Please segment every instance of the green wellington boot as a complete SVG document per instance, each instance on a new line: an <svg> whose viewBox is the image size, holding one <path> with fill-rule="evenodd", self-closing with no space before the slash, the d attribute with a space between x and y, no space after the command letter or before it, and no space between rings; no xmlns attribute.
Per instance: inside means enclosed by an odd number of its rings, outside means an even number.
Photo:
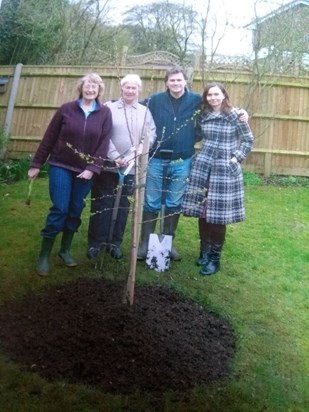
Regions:
<svg viewBox="0 0 309 412"><path fill-rule="evenodd" d="M167 215L164 219L164 234L169 235L171 235L174 239L179 219L180 215L181 214L174 214L168 215L168 211L167 213L166 211ZM181 260L181 256L176 250L172 245L172 247L170 257L172 261L179 261Z"/></svg>
<svg viewBox="0 0 309 412"><path fill-rule="evenodd" d="M75 233L75 232L68 231L64 231L62 237L60 250L58 254L58 255L67 267L75 267L78 265L77 264L70 254L70 250L72 242L73 237Z"/></svg>
<svg viewBox="0 0 309 412"><path fill-rule="evenodd" d="M49 259L55 240L55 238L49 238L43 237L41 246L41 250L39 256L36 267L37 274L40 276L47 276L49 271Z"/></svg>
<svg viewBox="0 0 309 412"><path fill-rule="evenodd" d="M158 213L151 212L147 212L143 211L142 223L141 234L139 247L138 248L137 256L137 260L146 260L148 249L148 247L149 237L151 233L154 233L156 225L158 214Z"/></svg>

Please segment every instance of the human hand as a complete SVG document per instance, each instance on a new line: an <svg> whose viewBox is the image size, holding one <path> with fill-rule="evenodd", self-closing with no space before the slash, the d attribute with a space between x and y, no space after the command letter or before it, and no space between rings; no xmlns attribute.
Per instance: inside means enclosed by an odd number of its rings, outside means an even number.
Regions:
<svg viewBox="0 0 309 412"><path fill-rule="evenodd" d="M128 155L120 158L115 161L116 165L119 167L125 167L134 160L136 155L134 150Z"/></svg>
<svg viewBox="0 0 309 412"><path fill-rule="evenodd" d="M239 120L243 122L248 122L249 118L248 112L243 109L242 108L239 112Z"/></svg>
<svg viewBox="0 0 309 412"><path fill-rule="evenodd" d="M82 179L89 180L93 177L93 172L88 170L84 170L83 172L78 175L77 176L77 177Z"/></svg>
<svg viewBox="0 0 309 412"><path fill-rule="evenodd" d="M35 180L37 177L40 171L40 169L38 168L30 168L28 171L28 179L31 180Z"/></svg>
<svg viewBox="0 0 309 412"><path fill-rule="evenodd" d="M115 161L116 166L119 168L125 167L127 164L127 159L125 157L121 157L123 158L120 158L116 160Z"/></svg>

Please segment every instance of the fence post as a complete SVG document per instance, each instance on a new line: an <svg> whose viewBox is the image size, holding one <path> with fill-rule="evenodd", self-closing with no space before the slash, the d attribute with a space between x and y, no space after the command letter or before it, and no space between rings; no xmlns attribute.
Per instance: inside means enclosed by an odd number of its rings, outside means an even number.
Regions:
<svg viewBox="0 0 309 412"><path fill-rule="evenodd" d="M19 82L21 74L21 72L23 64L19 63L16 66L14 73L13 82L11 92L9 99L7 111L3 130L4 134L3 144L0 153L0 160L5 160L6 156L7 148L7 144L11 127L12 120L13 116L15 103L18 90Z"/></svg>
<svg viewBox="0 0 309 412"><path fill-rule="evenodd" d="M272 153L268 152L265 153L264 162L264 177L268 178L269 176L270 178L272 167Z"/></svg>

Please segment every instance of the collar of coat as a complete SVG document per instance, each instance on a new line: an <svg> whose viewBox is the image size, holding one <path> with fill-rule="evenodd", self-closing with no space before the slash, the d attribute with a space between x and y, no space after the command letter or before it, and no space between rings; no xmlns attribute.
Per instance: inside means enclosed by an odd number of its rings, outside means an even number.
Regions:
<svg viewBox="0 0 309 412"><path fill-rule="evenodd" d="M209 120L218 119L223 119L226 121L231 122L235 122L238 118L238 111L236 108L232 108L230 112L226 113L222 112L213 112L213 111L202 114L202 118L207 121Z"/></svg>

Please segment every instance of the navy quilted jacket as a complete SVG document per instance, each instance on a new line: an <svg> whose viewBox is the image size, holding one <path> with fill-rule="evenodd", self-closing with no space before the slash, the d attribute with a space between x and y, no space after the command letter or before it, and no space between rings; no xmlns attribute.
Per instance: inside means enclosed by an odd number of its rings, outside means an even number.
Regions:
<svg viewBox="0 0 309 412"><path fill-rule="evenodd" d="M173 160L181 158L186 159L192 156L195 152L194 146L196 142L194 126L195 126L195 118L201 102L201 96L197 93L186 90L181 99L177 115L175 114L169 91L161 92L155 94L150 97L148 101L148 105L155 122L157 138L149 156L160 157L159 149L165 149L173 150Z"/></svg>

